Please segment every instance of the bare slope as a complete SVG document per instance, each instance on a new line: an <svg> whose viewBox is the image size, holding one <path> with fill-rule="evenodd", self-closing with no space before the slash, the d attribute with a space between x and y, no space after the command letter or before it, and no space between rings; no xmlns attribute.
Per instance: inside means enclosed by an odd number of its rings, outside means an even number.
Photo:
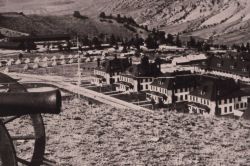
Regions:
<svg viewBox="0 0 250 166"><path fill-rule="evenodd" d="M91 17L95 17L102 11L103 11L109 14L123 14L133 16L139 23L149 25L149 27L155 27L170 33L187 32L207 39L211 37L215 38L217 42L223 41L227 43L240 42L247 42L249 39L243 36L249 32L250 8L250 0L171 0L87 0L73 0L69 1L63 0L43 0L45 1L31 0L20 1L16 0L0 0L0 11L4 12L9 11L22 11L28 14L53 14L62 15L71 13L75 10L78 10L85 14L89 15Z"/></svg>
<svg viewBox="0 0 250 166"><path fill-rule="evenodd" d="M106 34L113 34L117 36L126 37L130 37L135 35L135 32L125 28L123 24L120 24L115 21L107 21L103 22L98 18L94 18L82 19L76 18L70 15L60 16L56 16L28 15L22 15L14 13L12 14L4 14L0 15L0 27L7 28L9 29L31 34L48 34L69 33L73 34L76 33L82 35L94 36L101 33ZM141 29L137 29L139 34L147 33Z"/></svg>

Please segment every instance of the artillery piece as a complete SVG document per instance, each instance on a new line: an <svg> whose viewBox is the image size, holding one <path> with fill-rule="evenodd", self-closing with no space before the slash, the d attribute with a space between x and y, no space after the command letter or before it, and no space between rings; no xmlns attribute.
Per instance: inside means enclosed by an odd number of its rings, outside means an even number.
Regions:
<svg viewBox="0 0 250 166"><path fill-rule="evenodd" d="M46 164L49 165L49 161L44 158L46 138L45 133L45 129L41 113L52 114L58 114L61 109L61 95L59 90L57 90L46 92L28 92L26 88L16 80L4 74L0 73L0 85L3 85L0 88L3 91L0 95L0 166L15 166L20 165L37 166Z"/></svg>

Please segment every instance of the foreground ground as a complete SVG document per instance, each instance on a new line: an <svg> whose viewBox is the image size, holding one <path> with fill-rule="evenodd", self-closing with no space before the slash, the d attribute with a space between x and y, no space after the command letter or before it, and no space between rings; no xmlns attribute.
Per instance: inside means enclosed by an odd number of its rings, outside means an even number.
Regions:
<svg viewBox="0 0 250 166"><path fill-rule="evenodd" d="M70 100L63 103L63 112L59 115L46 115L45 119L47 135L47 142L46 157L57 162L57 165L72 165L76 166L95 165L183 165L228 165L250 165L250 132L249 128L242 126L238 120L231 119L211 118L207 118L196 115L179 114L172 112L166 112L160 111L150 112L130 110L118 110L106 105L97 105L89 106L86 101L82 100L78 102L74 100Z"/></svg>

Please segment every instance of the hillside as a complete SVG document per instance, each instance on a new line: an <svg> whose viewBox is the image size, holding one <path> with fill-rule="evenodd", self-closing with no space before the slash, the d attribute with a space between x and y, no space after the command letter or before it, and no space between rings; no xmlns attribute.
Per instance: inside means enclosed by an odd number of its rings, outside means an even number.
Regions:
<svg viewBox="0 0 250 166"><path fill-rule="evenodd" d="M26 14L34 14L45 15L50 14L63 15L71 13L75 10L78 10L90 17L94 18L102 11L112 15L120 14L134 17L138 23L147 25L151 28L157 28L170 33L184 33L188 35L193 35L208 39L214 39L215 42L220 43L222 42L228 44L246 42L248 42L250 37L250 0L167 0L91 0L87 1L75 0L68 1L64 0L46 0L42 1L34 0L27 0L23 1L13 0L6 1L4 0L0 0L0 11L5 12L14 11L23 12Z"/></svg>
<svg viewBox="0 0 250 166"><path fill-rule="evenodd" d="M109 35L114 34L115 36L119 36L125 38L125 37L129 38L133 36L137 33L143 36L147 34L144 30L137 28L135 32L130 30L123 25L118 23L114 20L108 20L102 21L98 18L77 18L70 15L62 15L64 16L58 15L54 16L48 15L26 15L15 13L10 13L6 14L0 14L0 32L5 35L10 28L9 33L13 30L25 33L34 34L53 34L64 33L77 34L81 36L86 35L91 36L89 37L95 36L100 34L100 33Z"/></svg>

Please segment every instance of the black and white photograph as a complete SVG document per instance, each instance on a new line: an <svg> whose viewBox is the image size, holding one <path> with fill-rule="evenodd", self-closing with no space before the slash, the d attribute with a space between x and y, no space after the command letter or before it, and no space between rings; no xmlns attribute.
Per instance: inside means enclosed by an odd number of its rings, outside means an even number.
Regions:
<svg viewBox="0 0 250 166"><path fill-rule="evenodd" d="M250 166L250 0L0 0L0 166Z"/></svg>

